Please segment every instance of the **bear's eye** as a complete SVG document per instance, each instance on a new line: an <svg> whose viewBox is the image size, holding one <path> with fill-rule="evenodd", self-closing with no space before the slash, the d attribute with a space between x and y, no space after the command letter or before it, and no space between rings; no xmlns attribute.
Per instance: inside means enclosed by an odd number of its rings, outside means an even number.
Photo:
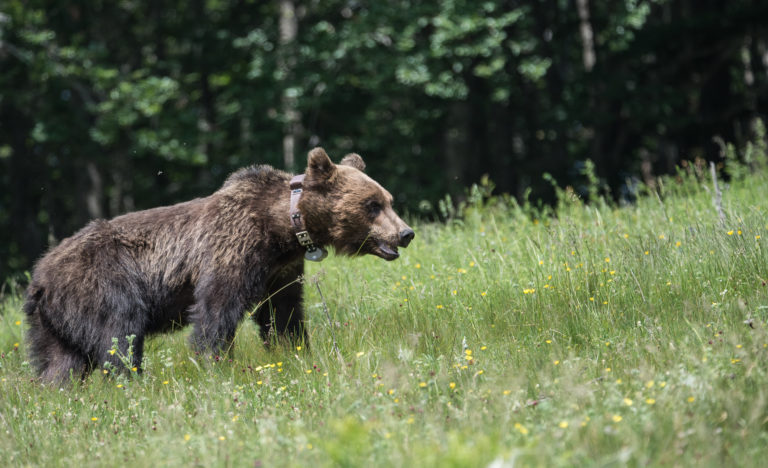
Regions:
<svg viewBox="0 0 768 468"><path fill-rule="evenodd" d="M381 212L382 208L381 204L378 201L374 200L369 200L366 204L367 209L370 215L374 217L375 217Z"/></svg>

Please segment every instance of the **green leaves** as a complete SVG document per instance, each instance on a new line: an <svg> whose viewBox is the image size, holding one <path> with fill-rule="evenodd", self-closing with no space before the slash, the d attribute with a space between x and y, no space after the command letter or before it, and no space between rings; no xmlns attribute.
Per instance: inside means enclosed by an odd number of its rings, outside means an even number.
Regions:
<svg viewBox="0 0 768 468"><path fill-rule="evenodd" d="M420 55L408 57L398 66L395 72L395 76L400 83L411 86L418 85L422 85L429 82L431 77L427 67L425 57Z"/></svg>
<svg viewBox="0 0 768 468"><path fill-rule="evenodd" d="M0 258L15 256L15 265L32 263L51 237L61 238L89 220L84 193L95 212L111 217L127 209L155 206L212 192L230 171L247 164L262 163L283 167L283 136L293 133L296 157L319 143L334 152L356 151L365 155L371 170L405 207L432 206L448 192L455 198L488 172L503 192L554 202L557 196L539 174L546 172L578 189L579 161L594 160L596 177L620 197L629 192L642 167L647 181L684 159L719 159L719 148L710 141L716 134L733 143L733 156L751 167L764 137L745 147L759 130L754 124L768 80L761 58L768 40L757 18L765 17L761 2L733 1L724 10L715 5L699 5L694 12L677 0L583 1L588 14L582 18L574 1L512 2L466 0L365 2L336 1L295 2L296 38L281 41L280 2L231 1L95 2L5 0L0 11L0 209L27 229L22 241L0 233ZM585 67L581 26L589 26L594 34L593 66ZM44 210L51 214L45 224L36 213Z"/></svg>

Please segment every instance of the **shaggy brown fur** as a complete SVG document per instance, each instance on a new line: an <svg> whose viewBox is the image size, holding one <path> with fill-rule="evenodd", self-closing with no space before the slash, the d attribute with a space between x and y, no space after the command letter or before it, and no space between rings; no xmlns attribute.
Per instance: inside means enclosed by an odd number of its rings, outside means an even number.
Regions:
<svg viewBox="0 0 768 468"><path fill-rule="evenodd" d="M171 206L130 213L107 221L97 219L50 251L36 265L24 308L31 325L28 336L32 358L43 380L56 381L87 376L93 368L108 362L120 367L117 357L108 353L114 336L122 353L127 353L127 336L135 335L133 366L141 365L144 337L193 323L192 345L198 350L209 354L229 350L238 324L247 311L263 300L268 300L253 315L266 344L272 334L300 342L307 339L303 324L302 288L297 279L303 272L303 249L299 244L289 221L290 174L265 166L254 166L234 172L219 190L210 196ZM352 255L371 253L391 261L398 256L397 246L407 246L415 234L391 209L392 195L362 172L365 166L359 155L348 155L336 166L320 147L310 151L299 209L315 245L333 247L338 253Z"/></svg>

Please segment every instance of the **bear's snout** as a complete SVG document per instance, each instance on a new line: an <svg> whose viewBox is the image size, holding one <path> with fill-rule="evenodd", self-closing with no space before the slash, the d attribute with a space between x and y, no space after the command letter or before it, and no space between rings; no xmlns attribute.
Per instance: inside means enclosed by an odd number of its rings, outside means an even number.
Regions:
<svg viewBox="0 0 768 468"><path fill-rule="evenodd" d="M406 228L399 233L399 246L404 247L408 246L415 236L415 232L410 228Z"/></svg>

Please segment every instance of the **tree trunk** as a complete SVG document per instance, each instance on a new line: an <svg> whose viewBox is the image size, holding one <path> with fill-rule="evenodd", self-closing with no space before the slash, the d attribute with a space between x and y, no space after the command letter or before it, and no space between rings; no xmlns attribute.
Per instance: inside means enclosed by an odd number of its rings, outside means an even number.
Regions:
<svg viewBox="0 0 768 468"><path fill-rule="evenodd" d="M465 167L464 163L467 159L468 142L467 133L467 118L469 111L466 101L460 100L456 100L450 104L449 112L446 121L446 125L443 135L444 175L448 186L453 194L459 194L461 189L465 186Z"/></svg>
<svg viewBox="0 0 768 468"><path fill-rule="evenodd" d="M0 199L0 203L9 203L3 209L9 207L9 221L4 226L15 231L10 236L1 238L6 244L0 246L0 252L8 256L0 260L0 281L4 281L7 274L6 267L13 268L12 263L28 268L45 248L44 233L38 221L38 217L45 198L48 174L40 160L33 155L28 139L33 123L12 103L0 107L0 119L4 127L4 135L8 135L7 143L11 146L11 152L7 162L8 174L6 187L10 190L7 198L5 193Z"/></svg>
<svg viewBox="0 0 768 468"><path fill-rule="evenodd" d="M582 56L585 69L588 72L592 70L596 62L596 56L594 47L593 30L590 20L588 0L576 0L577 8L580 21L580 34L582 42Z"/></svg>
<svg viewBox="0 0 768 468"><path fill-rule="evenodd" d="M281 101L282 113L284 120L284 133L282 146L284 166L286 170L293 172L296 168L295 156L296 152L296 143L301 133L301 115L297 108L297 98L290 88L292 70L295 65L291 50L296 38L298 29L298 22L294 0L280 0L280 17L279 21L280 39L280 50L278 56L278 67L282 73L285 82L290 85L283 89Z"/></svg>
<svg viewBox="0 0 768 468"><path fill-rule="evenodd" d="M110 166L110 171L112 186L109 192L108 205L108 216L112 217L132 211L135 209L132 193L132 186L130 162L126 155L122 152L117 152L112 155L112 161L114 161Z"/></svg>
<svg viewBox="0 0 768 468"><path fill-rule="evenodd" d="M91 219L103 218L103 213L101 200L101 196L103 192L103 188L102 179L97 167L91 160L86 165L87 174L90 185L85 195L86 203L88 214Z"/></svg>

